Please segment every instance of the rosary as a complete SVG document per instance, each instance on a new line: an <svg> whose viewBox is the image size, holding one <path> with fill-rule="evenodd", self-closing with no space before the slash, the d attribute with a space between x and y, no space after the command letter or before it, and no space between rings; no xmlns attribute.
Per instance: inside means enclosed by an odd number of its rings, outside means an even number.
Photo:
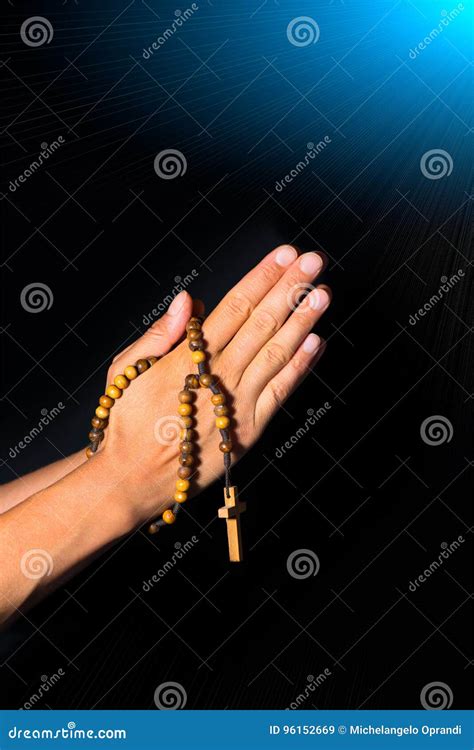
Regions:
<svg viewBox="0 0 474 750"><path fill-rule="evenodd" d="M221 436L219 447L224 459L225 483L224 493L225 505L218 510L218 517L226 519L230 562L239 562L243 559L240 519L240 515L245 509L245 504L239 501L237 487L230 484L230 473L232 445L229 428L230 422L226 398L219 388L215 377L206 371L206 354L204 350L202 323L199 317L191 317L186 326L187 338L192 360L198 367L198 374L190 374L186 376L183 390L178 393L179 404L178 411L181 420L179 468L177 473L176 488L172 509L165 510L160 518L151 523L148 530L153 535L162 527L174 523L183 503L187 500L190 481L193 475L194 458L193 453L193 389L208 388L212 392L211 401L214 406L215 422ZM99 400L99 404L91 421L92 428L89 434L90 443L86 450L87 457L92 458L104 437L104 430L108 424L111 409L115 402L135 379L158 361L157 357L152 356L138 361L124 369L124 373L116 376Z"/></svg>

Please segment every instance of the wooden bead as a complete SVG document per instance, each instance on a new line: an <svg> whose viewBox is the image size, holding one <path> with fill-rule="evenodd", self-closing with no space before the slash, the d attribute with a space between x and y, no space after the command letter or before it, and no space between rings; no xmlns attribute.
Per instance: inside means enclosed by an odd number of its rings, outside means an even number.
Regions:
<svg viewBox="0 0 474 750"><path fill-rule="evenodd" d="M186 326L186 330L187 332L191 330L199 330L201 327L201 322L198 318L192 317L189 321Z"/></svg>
<svg viewBox="0 0 474 750"><path fill-rule="evenodd" d="M201 387L207 388L211 386L211 384L213 384L215 380L213 376L209 373L205 373L199 376L199 378Z"/></svg>
<svg viewBox="0 0 474 750"><path fill-rule="evenodd" d="M221 417L217 417L215 421L217 429L225 429L229 426L230 422L229 418L227 416L223 416Z"/></svg>
<svg viewBox="0 0 474 750"><path fill-rule="evenodd" d="M124 375L117 375L114 379L114 383L119 389L123 390L127 388L128 388L130 382L128 378Z"/></svg>
<svg viewBox="0 0 474 750"><path fill-rule="evenodd" d="M178 477L182 479L186 479L190 477L192 473L192 469L186 466L180 466L177 472Z"/></svg>
<svg viewBox="0 0 474 750"><path fill-rule="evenodd" d="M151 534L155 534L159 530L159 526L155 523L152 523L148 528L148 532Z"/></svg>
<svg viewBox="0 0 474 750"><path fill-rule="evenodd" d="M114 403L114 399L106 395L104 395L99 398L99 401L100 405L105 407L106 408L110 409L113 407Z"/></svg>
<svg viewBox="0 0 474 750"><path fill-rule="evenodd" d="M187 493L185 492L180 491L176 491L174 495L174 500L179 503L185 502L187 499Z"/></svg>
<svg viewBox="0 0 474 750"><path fill-rule="evenodd" d="M189 467L193 465L194 461L194 457L190 453L186 453L181 455L180 454L179 461L182 466Z"/></svg>
<svg viewBox="0 0 474 750"><path fill-rule="evenodd" d="M168 509L162 514L162 518L165 523L170 524L174 523L176 519L175 515L172 511Z"/></svg>
<svg viewBox="0 0 474 750"><path fill-rule="evenodd" d="M188 416L192 414L193 408L191 404L185 403L180 403L178 407L178 413L182 416Z"/></svg>
<svg viewBox="0 0 474 750"><path fill-rule="evenodd" d="M92 458L95 454L95 452L89 445L86 450L86 455L88 459Z"/></svg>
<svg viewBox="0 0 474 750"><path fill-rule="evenodd" d="M199 329L192 329L188 331L187 335L188 341L195 341L201 339L202 339L202 331Z"/></svg>
<svg viewBox="0 0 474 750"><path fill-rule="evenodd" d="M212 404L216 406L225 404L226 402L226 398L224 394L220 393L218 394L214 394L211 396L211 400Z"/></svg>
<svg viewBox="0 0 474 750"><path fill-rule="evenodd" d="M192 442L188 441L184 441L180 443L179 447L181 452L184 453L190 453L194 450L194 446Z"/></svg>
<svg viewBox="0 0 474 750"><path fill-rule="evenodd" d="M176 490L181 492L185 492L189 489L190 483L187 479L178 479L176 482L175 487L176 485Z"/></svg>
<svg viewBox="0 0 474 750"><path fill-rule="evenodd" d="M187 429L192 427L193 425L193 420L191 416L185 416L181 415L181 423L183 427L183 428Z"/></svg>
<svg viewBox="0 0 474 750"><path fill-rule="evenodd" d="M232 444L230 440L225 440L220 442L219 447L220 451L224 453L228 453L231 452L232 448Z"/></svg>
<svg viewBox="0 0 474 750"><path fill-rule="evenodd" d="M93 442L101 442L104 438L104 434L102 430L94 429L89 432L88 436L90 441Z"/></svg>
<svg viewBox="0 0 474 750"><path fill-rule="evenodd" d="M133 380L137 378L139 373L136 367L132 365L125 367L124 373L127 379L129 380Z"/></svg>
<svg viewBox="0 0 474 750"><path fill-rule="evenodd" d="M205 353L203 351L197 350L199 351L195 351L191 352L191 356L192 360L195 364L198 364L205 361L206 357Z"/></svg>
<svg viewBox="0 0 474 750"><path fill-rule="evenodd" d="M148 361L146 360L148 359L139 359L135 364L135 366L139 374L141 374L147 370L148 370L150 366Z"/></svg>
<svg viewBox="0 0 474 750"><path fill-rule="evenodd" d="M108 422L109 421L105 419L101 419L95 416L94 416L91 421L92 428L93 427L97 429L103 429L107 426Z"/></svg>
<svg viewBox="0 0 474 750"><path fill-rule="evenodd" d="M115 385L112 384L107 387L106 392L107 396L115 400L119 399L122 395L122 391Z"/></svg>
<svg viewBox="0 0 474 750"><path fill-rule="evenodd" d="M158 361L158 357L154 356L150 357L147 357L148 362L150 366L152 366Z"/></svg>
<svg viewBox="0 0 474 750"><path fill-rule="evenodd" d="M181 431L180 429L179 437L181 441L191 441L195 436L195 431L191 429L182 429Z"/></svg>
<svg viewBox="0 0 474 750"><path fill-rule="evenodd" d="M193 400L193 394L188 390L183 390L178 393L178 398L181 403L191 403Z"/></svg>
<svg viewBox="0 0 474 750"><path fill-rule="evenodd" d="M189 341L188 345L190 350L193 351L203 350L204 348L204 344L202 340L198 340L196 341Z"/></svg>
<svg viewBox="0 0 474 750"><path fill-rule="evenodd" d="M185 379L185 383L188 388L197 389L200 385L198 376L194 374L188 374Z"/></svg>
<svg viewBox="0 0 474 750"><path fill-rule="evenodd" d="M99 418L101 419L105 419L109 417L109 409L106 408L102 406L98 406L95 411L95 415Z"/></svg>
<svg viewBox="0 0 474 750"><path fill-rule="evenodd" d="M227 416L229 414L229 410L227 406L223 405L219 405L214 407L214 414L219 417Z"/></svg>

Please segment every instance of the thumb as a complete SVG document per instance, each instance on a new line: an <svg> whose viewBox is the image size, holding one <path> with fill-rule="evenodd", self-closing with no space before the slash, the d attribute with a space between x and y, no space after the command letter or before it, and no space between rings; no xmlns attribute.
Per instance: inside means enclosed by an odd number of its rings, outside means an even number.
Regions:
<svg viewBox="0 0 474 750"><path fill-rule="evenodd" d="M149 327L144 334L135 342L124 350L113 362L113 372L127 365L133 364L139 359L154 356L160 357L168 352L183 335L188 321L192 314L193 301L189 293L183 290L172 301L165 314Z"/></svg>

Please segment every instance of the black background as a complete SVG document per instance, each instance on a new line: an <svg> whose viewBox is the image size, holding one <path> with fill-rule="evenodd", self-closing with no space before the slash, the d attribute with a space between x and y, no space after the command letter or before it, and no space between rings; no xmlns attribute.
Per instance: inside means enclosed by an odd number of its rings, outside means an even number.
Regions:
<svg viewBox="0 0 474 750"><path fill-rule="evenodd" d="M4 8L7 64L2 67L4 148L2 306L2 477L4 482L80 448L111 357L144 331L143 318L194 268L199 273L189 290L211 309L225 291L274 246L291 241L303 250L324 250L331 258L323 280L332 287L335 300L317 331L329 342L322 362L280 412L261 441L237 466L234 477L249 508L244 520L248 556L241 566L228 565L225 530L215 517L222 498L220 484L208 489L174 528L152 539L138 530L38 606L20 617L2 636L2 707L20 708L47 676L62 668L65 674L38 708L154 708L153 691L165 681L180 682L187 694L187 708L285 708L304 690L309 674L331 673L302 708L419 708L421 688L434 680L448 684L454 695L453 708L468 708L472 664L469 660L469 549L471 541L467 507L472 451L467 416L472 399L472 362L469 345L472 312L467 259L472 204L465 172L456 172L443 184L420 177L418 157L439 139L414 152L412 128L378 161L385 134L374 129L363 150L341 136L303 102L304 118L248 155L248 150L268 128L252 120L257 93L245 94L214 125L212 139L137 66L108 94L144 46L173 16L173 8L161 10L159 22L138 2L99 41L94 57L87 51L38 100L33 100L123 8L51 4ZM181 102L200 122L209 123L255 75L250 69L228 92L204 66L187 86ZM204 59L229 35L242 40L242 59L249 30L240 31L230 6L204 7L195 27L210 38L199 43L188 30L183 37ZM304 154L308 140L319 140L328 131L335 147L318 161L318 174L304 174L280 195L273 186ZM161 84L173 92L200 64L174 38L158 76ZM24 18L42 10L55 25L55 46L34 50L22 46L17 31ZM45 143L63 134L67 144L14 195L7 187ZM164 182L153 171L153 158L163 148L180 148L189 165L185 176ZM410 327L408 318L438 290L440 277L462 268L467 276L420 322ZM55 294L52 309L33 315L20 307L21 289L39 280ZM321 561L318 575L298 581L287 572L287 557L297 549L311 549ZM12 460L8 451L60 400L67 407L34 443ZM420 425L431 415L441 415L452 424L452 440L432 447L421 440ZM271 126L286 109L287 88L264 74L258 85L274 87L262 106ZM414 594L409 584L460 534L467 542ZM193 534L200 542L148 593L141 587ZM280 459L274 452L306 422L308 409L317 410L328 401L327 414ZM467 147L462 126L444 111L452 152ZM436 101L414 128L441 127ZM216 55L209 64L223 80L233 60ZM271 7L271 18L284 28L294 14ZM385 168L387 158L401 167L393 173ZM410 121L400 116L397 131ZM354 176L350 190L337 197Z"/></svg>

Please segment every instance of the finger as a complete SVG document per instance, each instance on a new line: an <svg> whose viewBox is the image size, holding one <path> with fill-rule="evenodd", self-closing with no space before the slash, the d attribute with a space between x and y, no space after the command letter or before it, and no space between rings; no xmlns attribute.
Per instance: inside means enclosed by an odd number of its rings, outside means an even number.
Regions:
<svg viewBox="0 0 474 750"><path fill-rule="evenodd" d="M255 409L255 422L259 429L263 428L269 420L305 378L325 351L326 343L315 334L310 333L287 364L265 387L257 401Z"/></svg>
<svg viewBox="0 0 474 750"><path fill-rule="evenodd" d="M323 258L317 253L311 252L301 255L288 269L274 286L268 292L230 342L222 354L221 366L225 369L227 359L231 362L239 362L242 371L248 366L262 348L277 332L291 313L295 310L302 299L308 292L315 288L311 283L320 272L323 266Z"/></svg>
<svg viewBox="0 0 474 750"><path fill-rule="evenodd" d="M205 335L209 343L209 350L215 353L223 349L247 319L261 300L281 277L285 271L297 257L297 251L292 246L283 245L278 247L270 253L235 286L225 296L212 313L207 318L205 324Z"/></svg>
<svg viewBox="0 0 474 750"><path fill-rule="evenodd" d="M161 356L167 353L172 347L184 335L186 325L192 313L193 305L193 300L186 291L182 291L174 298L165 314L149 327L142 336L119 355L113 362L113 370L119 370L122 365L134 364L138 359L154 356Z"/></svg>
<svg viewBox="0 0 474 750"><path fill-rule="evenodd" d="M312 291L296 309L284 325L263 347L245 371L241 380L243 391L256 401L260 394L266 386L290 361L315 324L320 318L330 303L330 296L325 287L318 287Z"/></svg>

